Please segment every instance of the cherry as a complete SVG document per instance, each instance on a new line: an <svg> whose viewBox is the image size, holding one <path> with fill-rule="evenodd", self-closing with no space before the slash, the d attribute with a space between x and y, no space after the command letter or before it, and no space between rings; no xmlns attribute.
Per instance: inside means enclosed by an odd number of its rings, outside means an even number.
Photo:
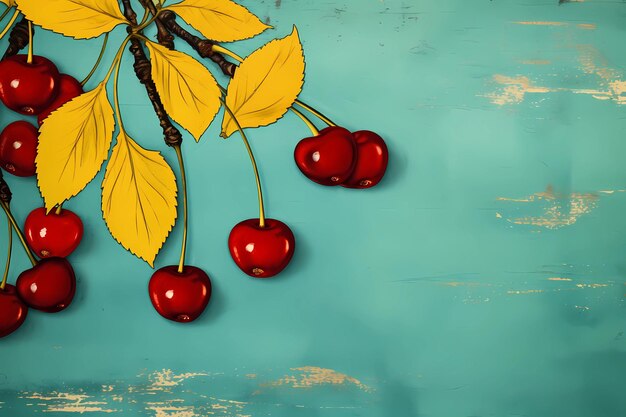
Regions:
<svg viewBox="0 0 626 417"><path fill-rule="evenodd" d="M58 214L54 211L47 214L45 208L37 208L30 213L25 220L24 231L27 241L29 245L39 257L43 258L56 257L67 257L78 247L83 235L83 224L80 218L70 210L62 209Z"/></svg>
<svg viewBox="0 0 626 417"><path fill-rule="evenodd" d="M3 59L0 63L0 100L9 108L19 113L27 115L35 115L47 108L54 99L58 90L59 74L58 70L54 63L46 58L35 55L31 63L27 63L28 56L21 54Z"/></svg>
<svg viewBox="0 0 626 417"><path fill-rule="evenodd" d="M152 303L157 312L165 318L174 321L184 323L193 321L201 315L210 300L212 288L209 276L202 270L196 267L185 265L182 273L178 272L178 266L172 265L158 269L152 276L149 282L149 295Z"/></svg>
<svg viewBox="0 0 626 417"><path fill-rule="evenodd" d="M0 165L8 172L14 175L24 177L35 175L36 171L35 160L37 152L38 138L38 132L36 127L25 121L16 121L6 126L0 134Z"/></svg>
<svg viewBox="0 0 626 417"><path fill-rule="evenodd" d="M19 275L16 282L17 291L21 299L30 307L39 310L52 313L60 311L66 308L71 302L75 293L76 283L74 271L70 263L65 258L47 258L39 261L33 268L26 270Z"/></svg>
<svg viewBox="0 0 626 417"><path fill-rule="evenodd" d="M370 188L378 184L385 174L388 162L388 150L384 140L376 133L369 131L358 131L353 133L357 148L357 161L353 171L349 178L340 185L350 188Z"/></svg>
<svg viewBox="0 0 626 417"><path fill-rule="evenodd" d="M38 115L38 122L40 126L46 118L53 112L74 98L84 93L81 83L71 76L66 74L60 74L59 81L58 92L55 99Z"/></svg>
<svg viewBox="0 0 626 417"><path fill-rule="evenodd" d="M261 227L258 219L248 219L237 224L232 230L229 236L228 243L231 256L239 268L248 275L258 278L266 278L274 276L281 272L289 264L295 249L295 238L289 227L281 221L273 219L265 219L265 226Z"/></svg>
<svg viewBox="0 0 626 417"><path fill-rule="evenodd" d="M333 126L321 130L317 136L303 139L297 144L294 154L296 163L303 174L313 181L323 185L331 186L341 184L351 174L356 162L356 146L352 134L346 129L337 126Z"/></svg>
<svg viewBox="0 0 626 417"><path fill-rule="evenodd" d="M7 336L19 328L25 320L28 312L28 308L18 296L16 289L13 285L6 284L5 288L0 291L0 338Z"/></svg>

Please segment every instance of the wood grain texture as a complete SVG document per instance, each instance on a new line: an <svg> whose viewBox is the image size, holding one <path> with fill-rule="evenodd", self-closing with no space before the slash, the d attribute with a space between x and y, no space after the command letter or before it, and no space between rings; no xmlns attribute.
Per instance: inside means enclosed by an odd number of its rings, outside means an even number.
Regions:
<svg viewBox="0 0 626 417"><path fill-rule="evenodd" d="M152 310L146 287L152 270L112 242L100 217L98 186L91 186L66 205L84 218L85 240L72 259L79 281L75 303L60 315L31 314L21 330L0 343L0 416L122 415L126 417L344 417L418 416L467 417L614 417L626 415L623 380L626 373L626 260L625 84L624 1L308 0L246 0L240 2L275 28L232 48L243 57L271 39L287 35L295 22L303 43L308 68L302 98L351 130L373 129L385 137L391 153L387 176L377 187L365 192L316 186L300 174L293 160L293 147L308 131L291 113L274 126L248 132L262 172L268 212L291 226L299 245L291 265L275 280L257 281L243 276L229 257L226 241L232 225L255 215L255 188L241 143L219 140L219 125L211 126L200 142L184 141L189 178L191 224L189 262L205 269L214 281L214 296L204 316L187 327L165 321ZM130 55L123 62L120 92L127 130L140 144L166 152L157 118L133 74ZM96 53L88 42L73 42L38 31L36 51L46 51L62 70L78 77L88 71ZM32 180L9 178L18 222L41 203ZM177 225L156 266L176 263L181 230ZM17 250L14 272L27 267L29 261ZM18 117L3 110L0 121L4 125ZM226 81L217 65L210 68L221 83ZM110 37L111 45L124 38L121 32Z"/></svg>

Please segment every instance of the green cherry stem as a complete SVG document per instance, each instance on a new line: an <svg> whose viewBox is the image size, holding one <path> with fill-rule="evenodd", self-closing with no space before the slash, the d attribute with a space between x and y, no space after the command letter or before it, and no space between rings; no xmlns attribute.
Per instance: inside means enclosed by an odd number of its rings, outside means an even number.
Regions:
<svg viewBox="0 0 626 417"><path fill-rule="evenodd" d="M33 60L33 32L32 23L29 19L28 22L28 30L29 42L28 47L27 64L32 64Z"/></svg>
<svg viewBox="0 0 626 417"><path fill-rule="evenodd" d="M10 268L12 251L13 233L13 229L11 224L7 216L8 232L8 251L5 265L5 269L4 274L2 280L0 284L0 291L4 290L6 285Z"/></svg>
<svg viewBox="0 0 626 417"><path fill-rule="evenodd" d="M245 145L250 158L253 169L256 182L258 196L259 206L259 225L261 228L265 227L265 213L262 190L258 168L254 155L249 142L245 133L237 119L232 111L228 106L223 98L220 98L224 107L233 120L240 134Z"/></svg>
<svg viewBox="0 0 626 417"><path fill-rule="evenodd" d="M12 7L9 7L4 10L4 11L0 16L0 21L2 21L7 15L10 11L11 11Z"/></svg>
<svg viewBox="0 0 626 417"><path fill-rule="evenodd" d="M85 85L93 75L97 69L102 59L105 52L108 41L109 35L109 33L106 33L104 37L103 43L100 52L94 65L91 70L88 74L81 82L81 86L85 86Z"/></svg>
<svg viewBox="0 0 626 417"><path fill-rule="evenodd" d="M11 27L19 15L20 14L19 10L16 9L10 20L0 34L0 39L2 39L9 31Z"/></svg>
<svg viewBox="0 0 626 417"><path fill-rule="evenodd" d="M180 170L181 180L183 195L183 233L181 247L181 253L179 261L178 272L182 274L184 270L185 259L187 246L188 224L188 208L187 185L187 181L185 167L182 152L180 145L174 146L177 157Z"/></svg>
<svg viewBox="0 0 626 417"><path fill-rule="evenodd" d="M336 126L336 124L326 116L322 113L311 106L297 99L294 103L301 107L305 109L317 117L329 126L334 127L332 126Z"/></svg>
<svg viewBox="0 0 626 417"><path fill-rule="evenodd" d="M308 111L330 126L336 126L336 124L322 113L311 106L297 99L296 98L295 103ZM213 52L221 53L228 56L241 63L245 60L242 57L230 50L219 45L213 45L212 48ZM294 111L293 106L290 110Z"/></svg>
<svg viewBox="0 0 626 417"><path fill-rule="evenodd" d="M130 40L133 35L129 34L124 40L120 46L113 60L103 81L105 84L109 80L111 75L116 67L118 68L118 73L120 68L116 66L121 62L121 59L124 49Z"/></svg>
<svg viewBox="0 0 626 417"><path fill-rule="evenodd" d="M10 223L17 234L19 239L21 242L30 261L33 266L36 266L38 262L37 261L30 250L23 234L7 203L0 201L0 205L5 212Z"/></svg>
<svg viewBox="0 0 626 417"><path fill-rule="evenodd" d="M319 131L316 127L303 113L296 109L292 107L291 109L293 113L295 113L307 126L310 130L312 132L313 136L317 136L319 135Z"/></svg>

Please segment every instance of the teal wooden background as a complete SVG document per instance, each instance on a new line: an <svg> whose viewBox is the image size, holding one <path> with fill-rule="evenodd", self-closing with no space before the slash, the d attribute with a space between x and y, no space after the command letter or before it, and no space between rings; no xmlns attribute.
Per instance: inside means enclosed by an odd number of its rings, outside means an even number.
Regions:
<svg viewBox="0 0 626 417"><path fill-rule="evenodd" d="M251 280L237 269L228 255L226 240L232 225L256 214L255 190L245 149L237 138L222 141L215 125L197 145L189 138L184 145L191 178L191 262L210 272L216 291L207 312L190 326L167 322L155 313L146 294L151 269L118 246L107 233L99 211L99 177L67 205L86 221L85 241L71 258L80 279L75 303L57 316L32 312L21 330L0 342L0 415L8 417L112 414L131 417L268 416L615 417L626 415L626 280L626 170L624 166L626 122L626 5L623 1L488 0L249 0L242 2L277 29L233 48L243 54L298 25L307 56L307 80L302 97L351 129L374 129L386 138L392 153L387 177L379 187L365 192L316 186L301 176L292 159L293 146L308 132L292 114L274 126L250 132L263 176L269 213L291 225L299 241L294 261L279 278L267 281ZM122 101L129 132L144 145L162 150L171 163L175 157L162 143L159 127L126 57L123 62ZM39 30L35 50L54 59L61 69L80 78L90 67L101 44L97 41L73 41ZM40 203L34 181L10 178L19 220ZM176 228L157 262L159 266L177 262L180 228ZM15 273L29 265L18 247L14 267ZM4 125L17 117L2 110L0 120ZM111 39L114 46L124 34L119 29Z"/></svg>

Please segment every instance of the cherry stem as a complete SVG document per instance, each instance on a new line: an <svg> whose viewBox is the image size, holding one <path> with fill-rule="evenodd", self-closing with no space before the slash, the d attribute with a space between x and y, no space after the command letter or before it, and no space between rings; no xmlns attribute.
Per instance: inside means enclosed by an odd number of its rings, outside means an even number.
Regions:
<svg viewBox="0 0 626 417"><path fill-rule="evenodd" d="M322 113L314 108L301 101L296 98L295 103L308 111L330 126L336 126L336 124ZM242 57L230 50L223 47L219 45L212 45L212 49L214 52L221 53L228 56L241 63L245 60Z"/></svg>
<svg viewBox="0 0 626 417"><path fill-rule="evenodd" d="M313 136L317 136L319 135L319 131L313 123L301 112L293 107L292 106L291 111L301 118L302 120L312 132Z"/></svg>
<svg viewBox="0 0 626 417"><path fill-rule="evenodd" d="M55 211L56 216L57 215L60 215L62 211L62 203L58 205Z"/></svg>
<svg viewBox="0 0 626 417"><path fill-rule="evenodd" d="M188 224L188 211L187 182L184 162L182 152L180 145L175 145L174 147L177 157L180 170L182 188L183 198L183 233L181 247L181 252L178 269L178 273L183 273L187 246Z"/></svg>
<svg viewBox="0 0 626 417"><path fill-rule="evenodd" d="M232 111L226 103L224 99L220 98L226 110L229 114L233 120L240 134L245 145L250 158L253 169L256 182L259 204L259 225L261 228L265 227L265 214L262 190L259 173L256 161L252 150L249 142L245 133L237 119Z"/></svg>
<svg viewBox="0 0 626 417"><path fill-rule="evenodd" d="M29 42L28 49L27 64L32 64L33 60L33 32L32 23L29 19L28 22L28 28Z"/></svg>
<svg viewBox="0 0 626 417"><path fill-rule="evenodd" d="M0 39L2 39L9 31L11 27L19 15L20 14L19 10L16 9L10 20L3 30L0 34Z"/></svg>
<svg viewBox="0 0 626 417"><path fill-rule="evenodd" d="M119 59L121 56L118 51L118 55L114 61L115 66L114 85L114 100L115 112L117 117L120 130L120 133L125 135L125 131L123 123L119 100L118 86L119 84L119 76L121 64L121 59ZM123 48L120 48L120 51L123 51Z"/></svg>
<svg viewBox="0 0 626 417"><path fill-rule="evenodd" d="M11 11L12 7L9 7L4 10L4 11L0 16L0 21L2 21L10 11Z"/></svg>
<svg viewBox="0 0 626 417"><path fill-rule="evenodd" d="M125 47L130 40L133 34L129 34L124 40L120 46L103 81L104 83L108 82L113 71L119 63L120 61L121 63L121 58ZM119 66L118 68L118 73L119 71Z"/></svg>
<svg viewBox="0 0 626 417"><path fill-rule="evenodd" d="M334 127L332 126L336 126L336 124L322 113L311 106L297 99L294 103L301 107L305 109L317 117L329 126Z"/></svg>
<svg viewBox="0 0 626 417"><path fill-rule="evenodd" d="M14 229L17 234L32 265L36 266L38 262L33 255L29 248L25 238L14 217L7 203L0 201L0 205L1 205Z"/></svg>
<svg viewBox="0 0 626 417"><path fill-rule="evenodd" d="M5 265L5 269L2 281L0 284L0 290L4 290L6 285L10 268L11 258L12 253L13 233L13 229L11 224L7 216L8 232L8 251Z"/></svg>
<svg viewBox="0 0 626 417"><path fill-rule="evenodd" d="M109 33L106 33L104 37L103 43L100 52L94 65L91 70L85 78L80 82L81 86L85 86L85 85L93 75L97 69L102 59L105 52L109 36Z"/></svg>
<svg viewBox="0 0 626 417"><path fill-rule="evenodd" d="M144 21L138 25L139 26L133 28L134 33L135 32L139 32L141 31L158 19L160 11L159 9L156 14L151 16L147 21ZM147 13L146 14L144 18L148 16L151 14Z"/></svg>
<svg viewBox="0 0 626 417"><path fill-rule="evenodd" d="M232 58L240 63L244 61L242 57L238 55L234 52L219 45L214 44L213 46L212 44L212 49L214 52L221 53L228 56Z"/></svg>

